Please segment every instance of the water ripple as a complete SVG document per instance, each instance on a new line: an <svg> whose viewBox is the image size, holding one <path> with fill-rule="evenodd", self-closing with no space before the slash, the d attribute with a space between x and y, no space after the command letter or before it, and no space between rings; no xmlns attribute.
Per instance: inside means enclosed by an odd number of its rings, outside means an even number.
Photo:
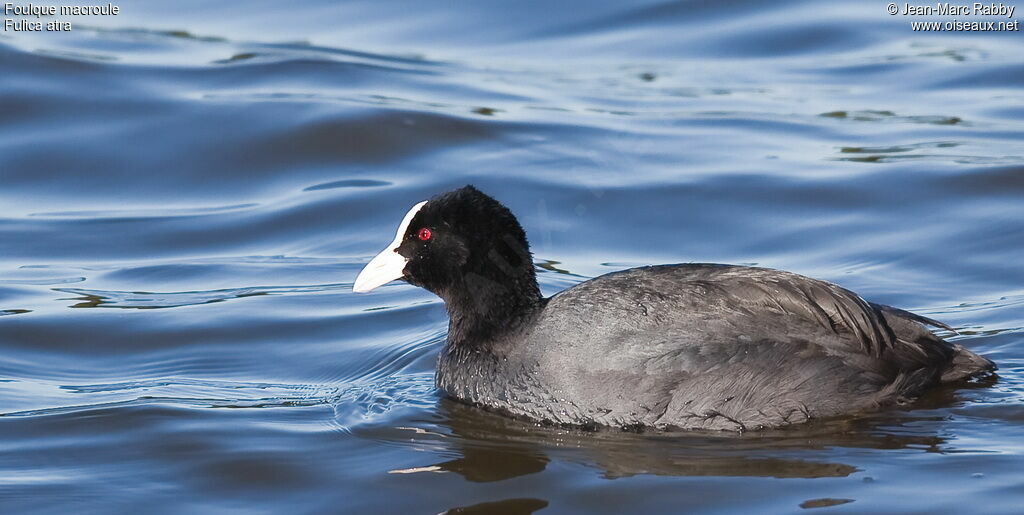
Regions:
<svg viewBox="0 0 1024 515"><path fill-rule="evenodd" d="M352 288L350 283L299 286L260 286L202 291L170 292L166 293L94 290L75 288L54 288L54 290L81 296L80 297L59 299L77 301L71 308L94 308L155 309L180 307L222 302L227 300L266 295L281 295L328 292Z"/></svg>

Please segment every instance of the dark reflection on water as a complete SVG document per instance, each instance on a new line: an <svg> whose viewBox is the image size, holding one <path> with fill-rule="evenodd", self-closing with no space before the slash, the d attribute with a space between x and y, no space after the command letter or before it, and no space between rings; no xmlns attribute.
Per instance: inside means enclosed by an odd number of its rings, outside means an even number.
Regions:
<svg viewBox="0 0 1024 515"><path fill-rule="evenodd" d="M134 1L116 17L77 18L71 34L0 32L0 510L6 513L344 512L349 513L625 513L842 511L1016 513L1023 503L1024 353L1024 122L1024 44L1017 33L916 33L882 4L782 2L476 2L430 7L387 2L223 3ZM500 198L518 214L530 237L542 289L549 294L606 272L655 262L718 261L784 268L840 283L870 298L939 318L957 329L955 340L999 362L999 377L939 390L901 409L766 433L743 434L583 432L524 424L437 398L432 364L444 339L447 319L437 298L399 282L362 297L349 291L356 272L387 241L407 207L439 191L471 182Z"/></svg>
<svg viewBox="0 0 1024 515"><path fill-rule="evenodd" d="M931 431L910 429L912 423L942 420L901 414L883 413L857 418L820 421L797 427L746 435L714 432L653 433L639 434L617 431L591 432L544 426L508 419L442 398L439 405L445 437L457 451L458 458L422 467L391 472L438 471L455 473L472 482L491 482L543 471L551 460L546 453L573 448L574 457L601 471L603 477L611 479L639 475L804 478L846 477L860 470L855 465L829 462L826 454L810 460L794 453L840 447L868 449L913 449L939 453L949 451L949 438ZM411 436L405 433L409 428L369 431L367 437L436 441L441 434L429 431L415 431ZM916 409L939 408L955 403L954 388L942 388L915 403ZM987 388L995 383L994 377L968 385L972 388Z"/></svg>
<svg viewBox="0 0 1024 515"><path fill-rule="evenodd" d="M442 414L448 417L446 424L458 441L460 458L430 466L439 470L456 473L470 481L479 482L495 481L543 471L549 460L540 449L554 440L561 447L572 447L583 451L582 456L590 465L599 468L605 478L627 477L639 474L679 476L740 476L791 477L843 477L855 472L856 468L848 465L756 456L757 451L770 451L774 445L787 446L762 435L752 443L726 435L660 434L647 437L635 437L622 432L592 433L540 427L532 424L509 421L497 416L483 416L476 410L445 400L442 404ZM805 428L800 431L807 435L817 435Z"/></svg>
<svg viewBox="0 0 1024 515"><path fill-rule="evenodd" d="M518 498L492 502L486 502L464 507L457 507L443 512L448 515L488 514L509 515L523 515L532 513L548 506L548 502L539 499L523 498Z"/></svg>

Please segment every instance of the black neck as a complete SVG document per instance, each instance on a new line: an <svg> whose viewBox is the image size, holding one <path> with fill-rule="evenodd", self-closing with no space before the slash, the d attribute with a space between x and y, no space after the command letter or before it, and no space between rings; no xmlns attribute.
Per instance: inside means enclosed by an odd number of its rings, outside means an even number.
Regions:
<svg viewBox="0 0 1024 515"><path fill-rule="evenodd" d="M538 308L542 305L543 300L531 266L528 272L495 278L473 273L466 274L458 285L439 294L444 299L450 320L448 340L449 345L482 344L492 341L502 334L517 329Z"/></svg>

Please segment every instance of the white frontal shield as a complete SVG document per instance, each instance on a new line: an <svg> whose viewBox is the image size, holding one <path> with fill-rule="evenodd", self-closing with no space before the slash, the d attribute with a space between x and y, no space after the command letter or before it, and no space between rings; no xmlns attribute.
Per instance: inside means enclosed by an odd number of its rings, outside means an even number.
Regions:
<svg viewBox="0 0 1024 515"><path fill-rule="evenodd" d="M371 260L356 277L353 287L353 291L359 293L368 292L393 280L400 279L403 275L403 271L407 262L406 258L400 255L397 251L412 219L427 202L423 201L413 206L403 219L392 242Z"/></svg>

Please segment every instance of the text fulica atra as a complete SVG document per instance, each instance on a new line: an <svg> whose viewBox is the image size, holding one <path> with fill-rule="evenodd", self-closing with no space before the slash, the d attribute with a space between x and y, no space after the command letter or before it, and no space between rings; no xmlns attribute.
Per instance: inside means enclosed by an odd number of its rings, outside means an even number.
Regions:
<svg viewBox="0 0 1024 515"><path fill-rule="evenodd" d="M394 241L359 273L353 290L364 293L397 278L425 288L443 298L450 318L447 341L437 361L436 386L452 398L513 416L560 424L632 428L744 430L777 427L818 418L859 412L912 399L931 386L994 370L990 361L933 334L925 325L952 330L944 324L903 310L864 301L853 292L827 282L773 269L717 264L681 264L640 267L599 276L545 299L540 293L525 233L510 210L470 185L414 205L401 222Z"/></svg>

